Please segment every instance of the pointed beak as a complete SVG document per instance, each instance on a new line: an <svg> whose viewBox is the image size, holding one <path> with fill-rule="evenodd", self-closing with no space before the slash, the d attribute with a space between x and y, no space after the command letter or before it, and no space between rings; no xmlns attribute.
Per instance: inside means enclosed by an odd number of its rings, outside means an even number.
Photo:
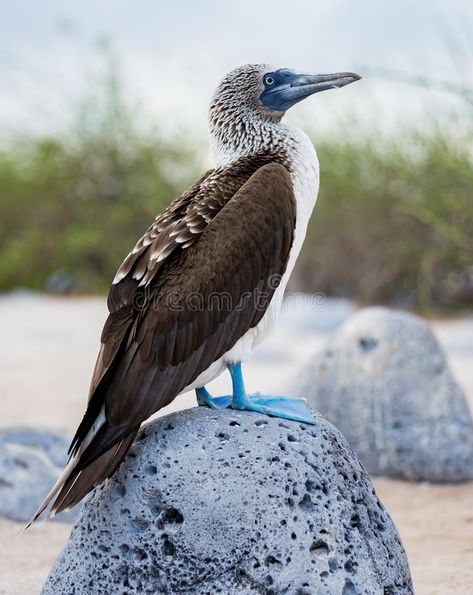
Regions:
<svg viewBox="0 0 473 595"><path fill-rule="evenodd" d="M340 88L357 81L363 77L355 73L345 72L340 73L326 74L295 74L293 80L290 84L290 91L295 97L301 95L303 98L318 92L324 91L329 89Z"/></svg>
<svg viewBox="0 0 473 595"><path fill-rule="evenodd" d="M274 111L283 112L302 100L316 93L327 90L336 88L340 88L357 81L363 78L359 75L351 72L345 72L329 74L299 74L286 70L282 70L282 78L274 87L265 89L260 98L261 103L266 107Z"/></svg>

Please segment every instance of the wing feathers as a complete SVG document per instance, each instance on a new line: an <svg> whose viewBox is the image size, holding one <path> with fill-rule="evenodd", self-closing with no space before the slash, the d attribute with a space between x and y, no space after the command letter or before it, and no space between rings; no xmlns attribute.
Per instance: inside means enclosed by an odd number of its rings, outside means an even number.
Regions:
<svg viewBox="0 0 473 595"><path fill-rule="evenodd" d="M272 277L284 274L292 242L295 219L295 202L290 175L283 166L273 162L271 156L264 155L240 160L224 169L209 172L159 216L120 267L108 297L109 315L102 333L102 343L92 380L88 408L71 445L72 460L41 508L39 514L55 496L52 510L58 512L76 504L81 498L113 472L131 444L142 421L169 403L201 373L233 347L237 340L261 320L277 285ZM94 425L103 411L105 422L99 428ZM87 439L94 427L93 440Z"/></svg>

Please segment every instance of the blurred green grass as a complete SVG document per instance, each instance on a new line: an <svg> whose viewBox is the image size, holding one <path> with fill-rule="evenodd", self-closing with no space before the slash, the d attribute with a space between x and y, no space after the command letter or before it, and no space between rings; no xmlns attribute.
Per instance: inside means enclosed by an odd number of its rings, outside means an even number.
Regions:
<svg viewBox="0 0 473 595"><path fill-rule="evenodd" d="M346 143L340 140L322 140L317 146L321 167L321 188L315 214L297 272L296 282L311 290L318 289L328 294L351 297L362 303L389 303L426 311L463 308L473 305L473 186L472 129L464 130L462 134L453 133L454 126L451 117L445 121L433 123L430 129L421 131L403 130L393 136L360 138Z"/></svg>
<svg viewBox="0 0 473 595"><path fill-rule="evenodd" d="M404 130L379 137L361 133L356 138L340 133L316 141L321 167L321 191L305 245L290 286L293 290L322 292L331 295L349 297L361 303L391 303L429 312L470 307L473 303L473 198L472 117L460 126L451 114L421 130ZM84 102L71 129L54 137L13 140L0 150L0 291L19 287L90 293L106 291L118 265L156 215L190 183L204 167L204 152L199 144L179 136L168 140L157 125L141 133L133 127L133 111L122 102L119 81L112 70L100 91Z"/></svg>

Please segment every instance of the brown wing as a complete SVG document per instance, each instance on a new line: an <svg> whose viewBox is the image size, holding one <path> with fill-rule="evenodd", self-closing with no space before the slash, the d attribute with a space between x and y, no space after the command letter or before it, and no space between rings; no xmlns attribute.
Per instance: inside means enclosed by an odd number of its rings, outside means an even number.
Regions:
<svg viewBox="0 0 473 595"><path fill-rule="evenodd" d="M114 372L104 390L107 418L114 425L136 425L170 402L203 371L230 349L245 332L256 325L263 316L280 278L285 270L295 222L295 210L292 189L287 171L281 165L273 164L259 169L241 188L204 231L198 241L166 263L152 287L142 293L143 306L132 326L123 357L115 365Z"/></svg>
<svg viewBox="0 0 473 595"><path fill-rule="evenodd" d="M158 215L152 225L140 239L121 265L116 274L109 294L108 305L110 314L102 331L101 344L89 390L89 400L93 394L98 384L113 360L129 327L133 320L133 310L128 307L131 303L130 294L133 290L133 284L131 280L135 277L141 281L138 275L140 268L139 263L146 263L147 259L158 264L163 261L170 252L179 246L171 234L174 229L185 224L187 212L195 200L208 186L203 183L214 171L210 170L203 175L197 182L177 199L162 213ZM190 229L196 229L192 226L193 220L191 216L190 221Z"/></svg>
<svg viewBox="0 0 473 595"><path fill-rule="evenodd" d="M264 164L265 157L242 160L231 169L213 172L189 191L186 207L182 206L181 217L161 230L157 229L159 217L122 266L109 296L110 315L103 330L102 345L87 411L71 446L72 453L81 457L65 482L53 506L58 511L73 505L118 466L116 452L122 458L140 424L152 414L168 404L216 360L233 347L237 340L260 321L285 270L293 238L295 223L295 201L290 175L283 166L276 163ZM83 442L105 405L106 420L87 446Z"/></svg>

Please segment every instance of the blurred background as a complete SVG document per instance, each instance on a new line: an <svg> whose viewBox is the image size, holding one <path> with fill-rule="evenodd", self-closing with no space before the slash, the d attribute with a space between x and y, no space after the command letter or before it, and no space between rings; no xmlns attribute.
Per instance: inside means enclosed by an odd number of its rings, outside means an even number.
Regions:
<svg viewBox="0 0 473 595"><path fill-rule="evenodd" d="M21 1L3 6L0 41L0 290L25 288L58 292L93 293L106 291L116 267L156 214L183 190L211 160L207 144L207 103L219 79L230 69L245 62L264 62L309 71L357 70L365 77L363 82L341 92L322 94L293 109L287 117L303 126L313 138L321 163L321 192L306 244L291 288L350 298L362 303L389 303L430 313L470 308L473 304L473 177L472 154L473 110L473 9L468 1L423 0L383 3L374 0L321 2L297 0L291 3L238 1L220 3L209 1L168 3L108 1L63 3L51 0L33 4Z"/></svg>
<svg viewBox="0 0 473 595"><path fill-rule="evenodd" d="M212 164L207 135L207 104L219 80L230 68L253 61L310 72L358 71L365 78L343 90L320 94L293 108L286 117L309 133L318 151L321 168L321 189L307 239L290 284L291 297L315 295L315 300L289 300L279 330L246 367L249 387L277 391L309 356L322 348L331 332L361 305L380 304L413 311L427 317L468 400L473 403L473 37L473 5L470 0L401 0L393 3L374 0L210 1L190 2L59 0L0 2L0 329L0 426L64 429L67 442L82 415L105 314L105 296L117 267L156 215ZM469 570L473 547L472 484L442 487L377 478L374 485L398 525L408 552L418 593L473 593L473 574ZM34 526L22 540L13 540L21 525L0 518L0 540L8 544L0 565L0 593L37 593L71 528L66 522ZM226 391L228 379L221 377L212 391ZM187 395L174 408L195 404L194 397Z"/></svg>

